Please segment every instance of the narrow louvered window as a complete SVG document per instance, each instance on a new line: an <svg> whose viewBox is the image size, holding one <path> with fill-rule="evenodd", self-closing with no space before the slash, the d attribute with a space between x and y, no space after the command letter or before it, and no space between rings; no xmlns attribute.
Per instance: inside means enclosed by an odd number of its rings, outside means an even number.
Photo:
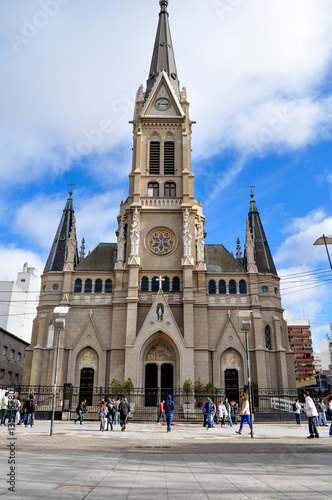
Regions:
<svg viewBox="0 0 332 500"><path fill-rule="evenodd" d="M160 143L158 142L151 142L150 145L150 158L149 173L152 175L159 175L160 171Z"/></svg>
<svg viewBox="0 0 332 500"><path fill-rule="evenodd" d="M164 151L164 175L174 175L175 171L175 167L174 142L165 142Z"/></svg>

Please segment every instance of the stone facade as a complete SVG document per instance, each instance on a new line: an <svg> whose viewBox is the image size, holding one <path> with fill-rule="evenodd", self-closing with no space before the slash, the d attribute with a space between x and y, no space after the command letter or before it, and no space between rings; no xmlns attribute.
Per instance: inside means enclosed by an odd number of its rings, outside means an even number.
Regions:
<svg viewBox="0 0 332 500"><path fill-rule="evenodd" d="M158 50L173 51L168 22L167 2L162 1L161 11L154 54L146 94L141 86L137 92L133 123L133 158L128 199L121 205L118 219L117 244L101 244L85 258L84 247L77 264L77 243L71 196L67 202L68 217L63 220L73 221L67 237L67 250L61 271L53 270L50 264L42 278L41 300L34 324L31 347L26 351L25 383L52 385L56 349L52 315L54 306L65 305L70 307L67 325L61 343L58 384L69 383L79 387L85 376L93 377L93 386L108 387L113 378L123 383L130 377L135 387L182 387L187 378L224 387L232 383L242 387L247 383L245 336L241 331L242 320L251 320L249 339L252 379L260 387L295 387L293 355L289 348L286 324L283 317L278 277L270 254L260 252L260 239L256 233L262 230L256 205L252 199L247 227L246 250L243 259L239 248L237 259L221 245L205 245L203 206L195 200L194 175L191 168L191 139L193 123L186 89L179 90L173 53L163 58L158 56ZM265 258L271 272L260 271L260 266ZM172 69L167 67L166 60L172 61ZM53 256L47 262L60 261ZM57 234L65 234L59 226Z"/></svg>

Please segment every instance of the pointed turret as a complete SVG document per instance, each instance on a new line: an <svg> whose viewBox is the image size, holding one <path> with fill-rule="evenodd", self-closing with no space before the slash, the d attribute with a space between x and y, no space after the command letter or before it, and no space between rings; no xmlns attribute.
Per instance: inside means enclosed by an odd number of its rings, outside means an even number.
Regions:
<svg viewBox="0 0 332 500"><path fill-rule="evenodd" d="M161 10L159 16L159 21L150 70L149 77L147 81L146 99L148 97L155 83L160 71L164 70L167 74L171 81L177 96L180 97L180 89L177 72L174 53L169 22L169 13L167 12L168 0L160 0Z"/></svg>
<svg viewBox="0 0 332 500"><path fill-rule="evenodd" d="M277 275L277 273L270 249L267 240L254 198L254 194L251 192L251 197L250 208L248 216L249 224L254 246L254 259L259 273L268 273ZM244 261L246 267L248 263L248 257L247 252L245 252Z"/></svg>
<svg viewBox="0 0 332 500"><path fill-rule="evenodd" d="M72 191L70 191L60 222L44 271L44 273L51 271L62 271L67 257L67 245L73 225L74 213L72 195ZM78 260L77 249L75 253L74 265L77 266Z"/></svg>

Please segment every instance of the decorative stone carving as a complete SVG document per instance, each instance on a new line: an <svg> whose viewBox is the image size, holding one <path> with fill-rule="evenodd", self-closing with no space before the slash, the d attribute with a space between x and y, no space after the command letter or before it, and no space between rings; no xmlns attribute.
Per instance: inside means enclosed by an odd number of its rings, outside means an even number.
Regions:
<svg viewBox="0 0 332 500"><path fill-rule="evenodd" d="M125 235L125 227L124 216L121 216L119 228L119 232L117 240L117 261L122 262L126 261L125 260L125 242L126 244Z"/></svg>
<svg viewBox="0 0 332 500"><path fill-rule="evenodd" d="M206 270L205 258L204 251L204 228L203 221L201 217L202 216L198 216L198 220L196 226L196 239L197 261L197 265L200 271L201 270Z"/></svg>
<svg viewBox="0 0 332 500"><path fill-rule="evenodd" d="M254 252L254 243L251 232L249 221L249 219L247 219L246 224L246 239L245 246L247 261L247 271L250 273L258 273L258 269L255 261Z"/></svg>
<svg viewBox="0 0 332 500"><path fill-rule="evenodd" d="M139 232L139 228L138 211L136 207L133 215L133 219L131 229L131 254L132 256L136 256L138 255L139 245L139 239L140 237Z"/></svg>
<svg viewBox="0 0 332 500"><path fill-rule="evenodd" d="M227 353L224 359L224 366L227 367L238 367L238 361L235 355L231 353Z"/></svg>
<svg viewBox="0 0 332 500"><path fill-rule="evenodd" d="M144 90L143 85L140 85L137 91L136 98L136 102L141 102L143 101L144 103Z"/></svg>
<svg viewBox="0 0 332 500"><path fill-rule="evenodd" d="M180 94L181 98L181 102L188 103L188 95L187 88L184 86L182 89L181 93Z"/></svg>
<svg viewBox="0 0 332 500"><path fill-rule="evenodd" d="M91 351L85 351L82 356L81 360L81 364L85 366L92 366L96 364L96 358L93 352Z"/></svg>
<svg viewBox="0 0 332 500"><path fill-rule="evenodd" d="M166 361L172 359L172 354L169 349L165 346L161 344L158 344L158 345L150 349L150 350L147 355L147 361Z"/></svg>
<svg viewBox="0 0 332 500"><path fill-rule="evenodd" d="M192 237L190 232L189 215L189 211L190 210L186 209L184 217L183 234L184 253L184 257L190 257L191 255L191 245Z"/></svg>

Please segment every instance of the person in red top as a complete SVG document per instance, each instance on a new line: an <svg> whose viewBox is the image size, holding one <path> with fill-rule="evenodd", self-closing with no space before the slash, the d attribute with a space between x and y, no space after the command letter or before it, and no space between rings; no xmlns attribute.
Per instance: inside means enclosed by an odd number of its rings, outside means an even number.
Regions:
<svg viewBox="0 0 332 500"><path fill-rule="evenodd" d="M164 410L164 405L165 401L163 399L159 406L159 414L157 422L158 424L160 423L160 419L163 418L163 419L166 424L166 420Z"/></svg>

